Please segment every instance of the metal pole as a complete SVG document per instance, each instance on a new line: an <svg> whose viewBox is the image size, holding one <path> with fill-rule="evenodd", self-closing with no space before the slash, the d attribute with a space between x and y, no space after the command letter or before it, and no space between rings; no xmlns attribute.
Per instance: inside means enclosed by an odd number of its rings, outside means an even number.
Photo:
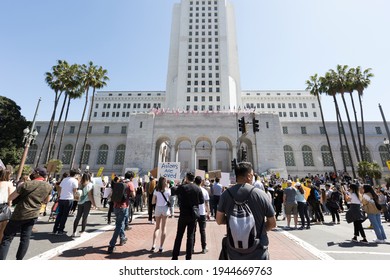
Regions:
<svg viewBox="0 0 390 280"><path fill-rule="evenodd" d="M41 102L41 98L39 98L38 103L36 107L35 113L33 119L33 120L30 131L25 136L25 145L24 150L19 167L19 169L16 177L16 181L19 181L20 177L21 177L24 166L27 156L30 144L33 139L34 141L34 135L33 135L35 124L37 114L40 102Z"/></svg>

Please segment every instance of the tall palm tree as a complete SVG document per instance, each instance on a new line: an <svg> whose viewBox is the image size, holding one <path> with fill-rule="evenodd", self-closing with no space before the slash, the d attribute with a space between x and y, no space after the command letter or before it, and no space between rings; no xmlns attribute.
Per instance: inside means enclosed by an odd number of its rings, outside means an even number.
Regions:
<svg viewBox="0 0 390 280"><path fill-rule="evenodd" d="M67 102L65 115L64 122L63 122L61 135L57 152L57 159L60 159L60 155L61 151L62 143L64 136L70 106L71 100L78 99L76 98L81 98L83 94L83 92L80 87L81 86L80 77L79 65L75 64L74 64L70 67L69 80L66 89L65 93L65 97L64 101L66 100Z"/></svg>
<svg viewBox="0 0 390 280"><path fill-rule="evenodd" d="M91 86L92 82L93 83L96 70L96 66L95 65L94 66L92 61L90 61L87 66L84 64L80 66L81 76L80 74L81 82L81 87L83 90L85 94L85 101L82 116L80 121L76 138L75 146L72 155L70 168L72 169L74 165L75 161L75 157L79 139L87 107L88 103L89 95L89 90ZM86 128L86 133L88 133L88 131L89 127Z"/></svg>
<svg viewBox="0 0 390 280"><path fill-rule="evenodd" d="M48 148L47 151L47 159L49 158L50 152L50 144L52 136L53 130L53 126L56 114L57 107L61 96L64 89L64 85L61 79L61 75L63 74L62 70L67 67L68 63L63 60L58 60L56 65L52 67L52 72L45 72L45 81L54 92L55 94L54 106L51 118L49 125L49 129L47 131L43 142L41 148L36 165L37 164L38 167L47 139L50 133Z"/></svg>
<svg viewBox="0 0 390 280"><path fill-rule="evenodd" d="M310 76L310 79L306 81L307 88L305 89L310 91L310 94L316 96L319 105L322 122L324 128L324 132L326 137L327 142L330 152L332 162L333 170L334 168L334 173L337 174L337 171L335 163L331 146L330 142L325 123L322 106L320 96L321 92L322 94L323 87L321 87L320 81L318 77L318 74L313 75L315 76Z"/></svg>
<svg viewBox="0 0 390 280"><path fill-rule="evenodd" d="M346 65L337 65L337 73L332 70L329 71L333 71L332 75L334 76L337 89L337 91L341 96L343 103L348 122L349 127L353 145L357 162L361 161L360 160L359 154L356 142L354 135L354 133L351 122L349 112L344 95L348 88L348 84L349 84L347 72L348 66Z"/></svg>
<svg viewBox="0 0 390 280"><path fill-rule="evenodd" d="M92 97L89 115L88 117L87 128L89 128L93 110L94 100L96 89L100 89L106 86L106 81L110 80L109 79L107 75L107 70L102 68L101 65L99 68L95 68L95 74L90 84L93 90L92 93ZM79 164L79 168L81 168L83 160L84 153L89 133L88 134L88 130L85 135L85 137L81 152ZM91 61L90 64L92 63Z"/></svg>
<svg viewBox="0 0 390 280"><path fill-rule="evenodd" d="M322 85L323 84L327 94L333 97L334 105L335 105L336 117L339 121L338 130L339 130L340 144L341 149L343 147L341 139L341 135L343 134L349 157L352 161L352 157L351 155L349 146L346 135L339 108L336 96L338 88L337 87L337 81L336 83L337 78L334 71L331 70L325 74L325 77L320 77L320 81ZM352 163L351 161L351 166L354 178L356 178L355 170L354 168L353 161ZM344 168L344 171L346 171L346 168ZM343 161L345 161L344 158Z"/></svg>
<svg viewBox="0 0 390 280"><path fill-rule="evenodd" d="M350 68L347 74L347 86L346 91L349 92L354 115L356 131L358 142L360 154L360 159L364 161L364 155L363 151L362 142L359 131L359 126L356 109L353 93L355 89L355 68Z"/></svg>
<svg viewBox="0 0 390 280"><path fill-rule="evenodd" d="M362 102L363 91L368 87L371 82L370 78L374 77L374 73L371 73L372 68L369 68L365 69L362 73L360 65L355 70L355 75L354 86L358 93L360 108L361 117L362 133L364 151L363 156L364 154L363 160L366 160L366 156L365 152L366 146L365 131L364 118Z"/></svg>

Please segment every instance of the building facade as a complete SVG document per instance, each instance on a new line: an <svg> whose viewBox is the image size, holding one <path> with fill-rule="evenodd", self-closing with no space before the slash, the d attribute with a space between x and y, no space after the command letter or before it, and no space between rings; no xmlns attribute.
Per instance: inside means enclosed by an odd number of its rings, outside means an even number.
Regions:
<svg viewBox="0 0 390 280"><path fill-rule="evenodd" d="M251 161L257 172L279 172L281 176L317 174L333 171L329 150L332 149L338 171L346 168L349 172L356 161L353 155L344 157L346 150L344 145L340 145L337 123L328 121L325 126L330 136L331 148L327 144L316 97L303 90L241 90L233 5L228 0L183 0L173 6L172 25L166 87L165 91L100 91L96 94L92 111L92 119L89 129L83 124L81 139L76 147L75 138L79 122L67 122L65 129L62 124L55 129L66 132L60 148L60 138L56 139L51 157L61 159L65 169L72 167L88 168L94 173L102 166L107 173L123 174L126 168L137 168L141 174L145 174L157 166L158 162L180 162L183 172L197 169L230 172L232 159ZM390 157L383 142L385 128L381 122L368 122L365 127L367 155L387 169L386 162ZM37 155L43 144L50 122L37 122L37 127L40 132L35 144L30 147L27 163L37 165L47 162L48 156L42 157L37 163ZM238 122L243 116L248 130L244 134L238 130ZM81 160L82 140L88 130L88 141ZM254 120L259 121L259 132L253 129ZM71 163L74 152L76 160Z"/></svg>

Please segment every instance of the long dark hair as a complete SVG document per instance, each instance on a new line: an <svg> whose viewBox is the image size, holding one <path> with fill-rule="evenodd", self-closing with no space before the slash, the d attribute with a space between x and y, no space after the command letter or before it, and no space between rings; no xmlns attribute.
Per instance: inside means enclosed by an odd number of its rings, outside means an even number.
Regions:
<svg viewBox="0 0 390 280"><path fill-rule="evenodd" d="M166 184L167 181L165 177L160 177L157 184L156 189L156 191L161 192L163 192L165 190Z"/></svg>
<svg viewBox="0 0 390 280"><path fill-rule="evenodd" d="M359 192L359 185L354 183L352 184L350 184L350 188L353 194L354 193L356 194L358 198L361 198L361 196Z"/></svg>
<svg viewBox="0 0 390 280"><path fill-rule="evenodd" d="M371 193L372 196L375 201L378 201L378 196L374 190L371 185L367 184L365 184L363 185L364 193Z"/></svg>
<svg viewBox="0 0 390 280"><path fill-rule="evenodd" d="M82 175L81 182L81 186L83 187L85 186L87 182L91 182L91 174L87 172L86 172Z"/></svg>

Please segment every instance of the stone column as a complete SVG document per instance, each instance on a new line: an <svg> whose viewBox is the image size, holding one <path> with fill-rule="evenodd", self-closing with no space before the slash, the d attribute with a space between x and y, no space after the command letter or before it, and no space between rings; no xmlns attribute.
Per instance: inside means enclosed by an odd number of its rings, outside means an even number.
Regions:
<svg viewBox="0 0 390 280"><path fill-rule="evenodd" d="M217 169L216 158L216 145L214 144L215 145L211 145L211 170L215 170Z"/></svg>
<svg viewBox="0 0 390 280"><path fill-rule="evenodd" d="M191 161L190 168L191 170L195 171L196 167L196 162L195 145L192 145L191 157Z"/></svg>

